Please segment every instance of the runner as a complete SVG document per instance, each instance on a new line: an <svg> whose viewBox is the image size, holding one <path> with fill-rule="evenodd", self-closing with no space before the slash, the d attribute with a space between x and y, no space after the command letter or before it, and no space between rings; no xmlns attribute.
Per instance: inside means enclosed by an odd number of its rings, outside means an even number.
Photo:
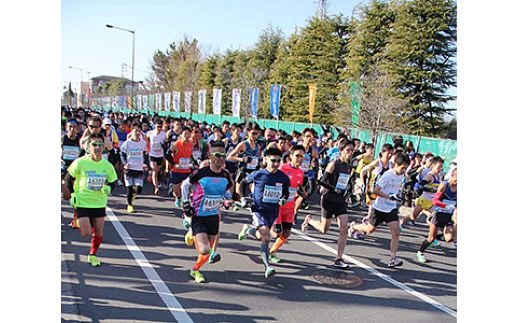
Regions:
<svg viewBox="0 0 520 323"><path fill-rule="evenodd" d="M154 195L160 195L159 186L159 175L161 166L163 162L164 156L164 152L163 145L166 139L166 134L163 130L163 120L158 120L156 124L156 129L149 131L146 135L146 139L148 143L149 149L150 164L152 177L152 181L154 188Z"/></svg>
<svg viewBox="0 0 520 323"><path fill-rule="evenodd" d="M424 251L432 244L436 237L439 229L443 230L445 241L448 243L456 239L456 230L454 226L454 222L452 218L455 212L457 204L457 168L454 168L451 173L450 178L446 181L442 182L433 198L433 205L434 203L432 218L429 224L429 229L428 238L424 240L417 254L417 258L419 262L424 263L427 261L424 255Z"/></svg>
<svg viewBox="0 0 520 323"><path fill-rule="evenodd" d="M305 150L305 154L304 159L302 163L301 168L304 173L304 185L306 194L305 198L299 195L296 200L295 205L295 224L297 223L297 219L298 211L301 207L303 205L306 210L309 207L307 199L309 197L313 194L317 186L316 182L316 178L318 170L318 162L319 156L318 151L314 144L315 137L314 132L311 128L305 128L302 132L303 141L302 144Z"/></svg>
<svg viewBox="0 0 520 323"><path fill-rule="evenodd" d="M192 135L191 128L184 126L181 131L180 137L178 139L173 145L171 149L171 154L168 159L171 164L169 186L168 194L173 194L174 201L176 207L181 207L181 184L190 174L193 170L195 159L193 155L193 144L191 140Z"/></svg>
<svg viewBox="0 0 520 323"><path fill-rule="evenodd" d="M61 138L62 158L61 156L62 169L61 174L62 192L64 192L66 187L66 183L64 179L68 168L74 160L80 157L81 152L80 143L80 139L77 132L78 130L78 122L74 119L67 120L65 125L66 129L66 134ZM74 229L79 228L79 223L76 210L74 208L73 213L73 218L69 226Z"/></svg>
<svg viewBox="0 0 520 323"><path fill-rule="evenodd" d="M130 139L124 142L121 148L121 156L124 172L124 179L127 190L127 212L132 213L136 211L133 205L133 201L136 197L136 195L142 193L144 174L144 169L145 165L144 160L144 155L148 150L146 141L141 138L141 126L136 122L132 127L131 135Z"/></svg>
<svg viewBox="0 0 520 323"><path fill-rule="evenodd" d="M281 162L281 151L276 148L271 148L266 151L266 168L254 172L246 176L239 185L244 192L248 183L253 183L253 203L251 207L252 215L252 226L244 224L242 229L238 235L238 239L242 240L246 238L248 234L255 235L256 231L260 232L261 242L260 251L263 264L265 269L264 274L265 278L269 278L275 274L275 270L269 265L269 244L271 236L270 231L279 214L279 205L285 205L289 196L289 191L290 181L289 177L282 172L278 170Z"/></svg>
<svg viewBox="0 0 520 323"><path fill-rule="evenodd" d="M295 210L295 199L298 192L303 192L303 171L299 168L304 159L305 150L303 146L299 145L292 147L290 151L290 162L282 165L279 169L288 176L290 180L289 192L290 192L287 204L279 207L279 215L274 223L274 232L279 235L270 250L270 261L276 263L280 262L280 258L275 254L287 240L291 234L291 230L293 226Z"/></svg>
<svg viewBox="0 0 520 323"><path fill-rule="evenodd" d="M91 246L87 261L94 267L102 265L96 255L103 238L103 234L104 218L106 214L106 207L109 194L114 187L117 180L117 176L113 165L107 161L102 159L102 154L104 146L104 137L100 134L91 134L88 139L88 146L89 154L73 161L69 168L66 176L67 188L67 197L70 196L71 204L77 211L80 226L79 230L83 237L91 236Z"/></svg>
<svg viewBox="0 0 520 323"><path fill-rule="evenodd" d="M345 141L339 146L340 152L340 158L329 163L326 168L323 176L319 182L321 187L322 194L320 202L321 208L321 216L320 220L314 220L310 214L307 215L301 226L302 231L306 232L309 225L313 227L323 234L327 233L330 228L333 216L335 217L339 228L339 234L337 244L337 253L334 261L333 266L343 269L348 269L349 265L343 260L343 255L347 240L348 227L347 203L346 198L349 191L350 179L352 168L350 162L354 147L353 141Z"/></svg>
<svg viewBox="0 0 520 323"><path fill-rule="evenodd" d="M229 155L242 140L240 134L242 131L242 126L238 124L234 124L231 131L231 137L223 139L225 146L226 154ZM236 173L238 169L237 165L237 161L232 161L226 158L226 168L232 176L232 178L236 178Z"/></svg>
<svg viewBox="0 0 520 323"><path fill-rule="evenodd" d="M372 234L382 222L386 222L389 227L391 235L390 248L390 259L387 266L391 268L403 265L403 261L397 258L397 253L399 245L399 237L400 233L398 213L401 193L400 192L405 172L410 162L406 154L400 152L395 155L395 162L392 170L384 173L377 181L373 192L377 196L372 206L371 212L369 215L368 223L356 224L354 220L350 224L348 232L349 237L353 237L357 232L361 232L365 234Z"/></svg>
<svg viewBox="0 0 520 323"><path fill-rule="evenodd" d="M224 199L230 200L231 194L229 191L234 186L230 174L224 169L225 163L225 152L224 143L219 141L212 144L210 150L210 159L209 166L203 167L191 174L188 179L184 180L182 184L182 194L184 214L191 219L191 229L193 233L195 247L199 255L197 260L190 271L190 275L196 282L200 283L205 282L205 278L199 270L211 257L214 262L220 261L221 256L215 252L217 242L216 238L219 232L220 215L219 208L225 203ZM193 187L193 194L190 200L190 191ZM228 206L232 202L227 202Z"/></svg>

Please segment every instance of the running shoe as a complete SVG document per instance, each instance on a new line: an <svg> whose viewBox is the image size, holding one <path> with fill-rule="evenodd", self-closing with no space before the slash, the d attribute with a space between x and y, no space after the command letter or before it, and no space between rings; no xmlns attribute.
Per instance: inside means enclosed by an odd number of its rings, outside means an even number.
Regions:
<svg viewBox="0 0 520 323"><path fill-rule="evenodd" d="M213 252L210 254L209 263L213 264L214 263L220 262L219 261L221 260L221 256L220 254L216 252Z"/></svg>
<svg viewBox="0 0 520 323"><path fill-rule="evenodd" d="M434 239L431 244L431 246L432 246L436 247L441 245L441 241L440 241L436 239Z"/></svg>
<svg viewBox="0 0 520 323"><path fill-rule="evenodd" d="M247 238L249 227L249 225L247 224L243 224L241 231L238 234L238 238L239 240L243 240Z"/></svg>
<svg viewBox="0 0 520 323"><path fill-rule="evenodd" d="M403 261L395 257L392 257L388 263L387 266L390 268L398 267L403 265Z"/></svg>
<svg viewBox="0 0 520 323"><path fill-rule="evenodd" d="M193 235L191 230L188 230L184 237L185 244L188 246L192 246L194 242L193 239Z"/></svg>
<svg viewBox="0 0 520 323"><path fill-rule="evenodd" d="M276 272L274 268L270 267L267 267L265 270L265 278L268 278L274 275L275 275Z"/></svg>
<svg viewBox="0 0 520 323"><path fill-rule="evenodd" d="M79 224L79 219L73 219L69 225L72 229L79 229L80 225Z"/></svg>
<svg viewBox="0 0 520 323"><path fill-rule="evenodd" d="M155 188L154 191L154 195L159 196L160 194L159 188Z"/></svg>
<svg viewBox="0 0 520 323"><path fill-rule="evenodd" d="M309 205L308 201L305 199L302 201L302 207L306 210L308 210L310 206Z"/></svg>
<svg viewBox="0 0 520 323"><path fill-rule="evenodd" d="M180 198L177 198L175 202L175 207L180 208L181 206L181 202Z"/></svg>
<svg viewBox="0 0 520 323"><path fill-rule="evenodd" d="M135 209L133 205L128 205L127 208L127 212L130 213L134 213L135 211Z"/></svg>
<svg viewBox="0 0 520 323"><path fill-rule="evenodd" d="M94 255L90 254L89 256L88 254L87 260L91 265L93 267L101 266L101 262L97 259L96 255Z"/></svg>
<svg viewBox="0 0 520 323"><path fill-rule="evenodd" d="M364 224L369 224L369 218L371 218L367 215L368 216L363 217L362 222Z"/></svg>
<svg viewBox="0 0 520 323"><path fill-rule="evenodd" d="M273 263L278 263L282 260L274 253L270 253L269 256L269 261Z"/></svg>
<svg viewBox="0 0 520 323"><path fill-rule="evenodd" d="M186 216L183 216L183 225L185 229L189 229L191 227L191 223L190 222Z"/></svg>
<svg viewBox="0 0 520 323"><path fill-rule="evenodd" d="M309 213L305 218L303 223L301 225L301 231L305 233L309 230L308 229L309 223L312 218L312 217Z"/></svg>
<svg viewBox="0 0 520 323"><path fill-rule="evenodd" d="M205 282L205 278L204 277L199 270L190 270L190 275L197 283L201 283Z"/></svg>
<svg viewBox="0 0 520 323"><path fill-rule="evenodd" d="M418 251L417 254L417 260L422 263L426 263L426 259L422 252Z"/></svg>
<svg viewBox="0 0 520 323"><path fill-rule="evenodd" d="M355 221L353 221L349 224L348 233L348 237L350 238L354 238L355 236L356 231L354 229Z"/></svg>
<svg viewBox="0 0 520 323"><path fill-rule="evenodd" d="M350 267L348 263L346 263L341 257L340 259L336 259L334 263L333 264L334 267L342 269L348 269Z"/></svg>

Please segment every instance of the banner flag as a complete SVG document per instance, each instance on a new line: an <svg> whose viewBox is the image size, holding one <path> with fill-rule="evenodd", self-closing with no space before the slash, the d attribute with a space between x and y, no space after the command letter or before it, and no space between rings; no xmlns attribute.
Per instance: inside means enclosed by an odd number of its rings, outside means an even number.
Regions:
<svg viewBox="0 0 520 323"><path fill-rule="evenodd" d="M172 92L173 102L174 112L179 112L180 114L180 92L174 91Z"/></svg>
<svg viewBox="0 0 520 323"><path fill-rule="evenodd" d="M190 91L185 91L184 94L185 112L191 114L191 110L192 92Z"/></svg>
<svg viewBox="0 0 520 323"><path fill-rule="evenodd" d="M144 110L148 110L148 97L147 95L143 95L142 98L142 109Z"/></svg>
<svg viewBox="0 0 520 323"><path fill-rule="evenodd" d="M222 89L215 89L217 88L213 89L213 114L216 115L220 115L221 113L221 102L222 96L221 98L222 93Z"/></svg>
<svg viewBox="0 0 520 323"><path fill-rule="evenodd" d="M136 104L138 110L142 110L142 95L138 94L136 97L137 102L137 106Z"/></svg>
<svg viewBox="0 0 520 323"><path fill-rule="evenodd" d="M259 89L255 87L250 89L250 100L249 98L250 104L250 108L251 116L255 118L257 118L258 114L258 97Z"/></svg>
<svg viewBox="0 0 520 323"><path fill-rule="evenodd" d="M206 108L206 91L205 89L203 90L199 90L198 93L198 113L201 114L205 114Z"/></svg>
<svg viewBox="0 0 520 323"><path fill-rule="evenodd" d="M236 88L232 90L232 113L233 117L240 117L240 113L241 93L241 89L238 89Z"/></svg>
<svg viewBox="0 0 520 323"><path fill-rule="evenodd" d="M280 104L280 99L281 85L273 85L271 86L270 97L270 112L273 117L278 118L279 114Z"/></svg>
<svg viewBox="0 0 520 323"><path fill-rule="evenodd" d="M165 111L170 112L171 102L171 92L166 92L164 93L165 97L165 101L164 99L165 107Z"/></svg>
<svg viewBox="0 0 520 323"><path fill-rule="evenodd" d="M154 94L150 94L149 96L148 94L148 110L152 110L152 112L155 108L155 96Z"/></svg>
<svg viewBox="0 0 520 323"><path fill-rule="evenodd" d="M155 96L156 100L155 111L160 111L162 106L162 93L156 93Z"/></svg>
<svg viewBox="0 0 520 323"><path fill-rule="evenodd" d="M352 101L352 125L353 127L357 127L359 123L359 119L361 103L362 87L360 83L358 82L351 82L350 85L350 93L352 98L351 103Z"/></svg>
<svg viewBox="0 0 520 323"><path fill-rule="evenodd" d="M313 122L313 117L314 113L315 101L317 89L317 85L316 83L312 83L308 85L309 87L309 119L312 124Z"/></svg>

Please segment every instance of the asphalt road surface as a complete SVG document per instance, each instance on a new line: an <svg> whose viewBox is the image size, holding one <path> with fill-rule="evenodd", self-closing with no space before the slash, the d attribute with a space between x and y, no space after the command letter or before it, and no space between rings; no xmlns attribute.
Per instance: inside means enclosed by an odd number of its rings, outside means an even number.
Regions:
<svg viewBox="0 0 520 323"><path fill-rule="evenodd" d="M417 262L415 254L427 233L424 217L418 227L406 227L401 234L398 256L404 260L404 265L395 269L388 268L390 234L387 226L383 224L374 234L361 240L348 239L344 258L352 267L346 271L333 268L338 230L334 220L330 232L322 234L312 228L305 235L296 227L288 241L277 254L283 261L274 265L277 275L265 280L259 248L260 242L251 238L239 242L237 235L243 224L252 221L247 210L224 212L221 227L221 238L218 250L222 257L221 262L203 265L201 271L208 282L201 284L195 283L188 274L197 256L194 248L185 245L180 209L174 207L173 198L152 196L151 187L148 183L143 192L135 201L136 213L126 213L126 200L123 187L118 187L109 199L103 242L98 253L102 266L93 268L86 262L90 241L68 226L73 212L67 201L62 201L62 322L323 322L457 322L457 268L456 249L444 242L438 247L430 247L426 252L427 264ZM315 196L310 208L299 215L300 222L308 212L319 218L317 199ZM348 220L359 222L367 212L361 209L352 209Z"/></svg>

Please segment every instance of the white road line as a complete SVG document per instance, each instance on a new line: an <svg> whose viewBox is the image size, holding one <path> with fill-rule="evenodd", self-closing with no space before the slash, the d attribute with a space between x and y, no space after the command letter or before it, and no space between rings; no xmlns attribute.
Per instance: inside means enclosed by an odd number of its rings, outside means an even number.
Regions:
<svg viewBox="0 0 520 323"><path fill-rule="evenodd" d="M382 273L371 267L349 256L345 255L344 254L343 258L348 261L355 264L360 267L368 271L372 274L390 283L408 293L420 299L433 306L450 315L455 318L457 317L457 313L451 309L429 297L419 292L418 292L406 285L393 279L387 275ZM331 253L336 255L336 250L333 248L315 239L304 234L298 229L292 228L292 232L298 235Z"/></svg>
<svg viewBox="0 0 520 323"><path fill-rule="evenodd" d="M106 209L108 218L124 242L130 252L145 274L148 279L152 284L155 289L174 318L179 322L193 323L193 321L159 276L155 270L127 232L124 226L120 222L111 209L107 207Z"/></svg>

